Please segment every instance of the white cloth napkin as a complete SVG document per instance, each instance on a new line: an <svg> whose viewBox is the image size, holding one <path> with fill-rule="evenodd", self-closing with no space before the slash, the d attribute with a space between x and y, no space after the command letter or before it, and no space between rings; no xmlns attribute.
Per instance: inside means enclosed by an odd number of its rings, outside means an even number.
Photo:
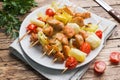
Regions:
<svg viewBox="0 0 120 80"><path fill-rule="evenodd" d="M39 64L38 64L32 60L26 55L25 54L22 50L18 42L17 43L18 39L16 39L10 46L10 52L11 52L15 55L22 60L26 62L33 68L41 74L47 78L51 80L76 80L78 77L79 76L79 79L83 74L83 72L84 74L88 67L88 63L87 65L80 68L79 68L65 72L64 74L61 74L62 71L60 70L56 70L45 67ZM80 73L82 75L79 75Z"/></svg>
<svg viewBox="0 0 120 80"><path fill-rule="evenodd" d="M73 70L68 71L63 74L60 73L63 71L59 70L56 70L45 67L39 64L38 64L29 58L24 52L21 48L21 47L17 41L19 40L17 38L10 46L10 52L12 53L19 58L30 65L31 67L37 71L42 75L51 80L79 80L89 67L90 63L87 64L81 67L77 68ZM104 32L105 42L108 37L109 37L116 25L114 22L107 20L98 16L94 14L93 14L95 17L96 21L103 21L99 24L104 27L108 27L106 31ZM69 5L73 5L72 3L67 0L62 0L64 4ZM84 8L83 10L85 11ZM102 46L101 49L103 48Z"/></svg>

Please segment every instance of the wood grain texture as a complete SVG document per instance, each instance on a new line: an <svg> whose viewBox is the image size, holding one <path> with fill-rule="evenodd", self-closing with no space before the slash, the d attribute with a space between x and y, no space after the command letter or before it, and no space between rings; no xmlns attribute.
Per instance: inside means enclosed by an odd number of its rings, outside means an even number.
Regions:
<svg viewBox="0 0 120 80"><path fill-rule="evenodd" d="M107 12L92 0L69 0L71 1L79 6L86 8L84 9L89 9L87 8L92 7L92 9L90 11L100 16L113 21L117 23L118 26L107 41L106 45L105 46L99 54L95 59L94 61L99 60L103 60L107 64L107 68L104 74L100 75L96 75L96 74L93 69L94 63L92 64L84 75L81 80L120 80L120 65L114 65L110 63L109 58L109 54L113 51L119 51L120 53L120 24L115 21ZM28 65L20 60L10 53L8 49L10 44L14 41L4 34L4 30L0 30L0 80L48 80L34 70ZM120 0L105 0L105 1L119 12L120 12ZM47 4L52 3L50 2L54 0L36 0L37 3L38 1L39 6L35 8L31 9L31 11L30 12L38 8ZM29 13L22 17L21 16L22 21ZM0 3L0 8L2 4L3 3Z"/></svg>

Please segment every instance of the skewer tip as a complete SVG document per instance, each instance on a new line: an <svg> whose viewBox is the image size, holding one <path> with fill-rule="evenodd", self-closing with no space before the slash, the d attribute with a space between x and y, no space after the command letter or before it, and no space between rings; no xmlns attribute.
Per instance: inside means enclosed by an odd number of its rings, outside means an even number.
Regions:
<svg viewBox="0 0 120 80"><path fill-rule="evenodd" d="M62 72L62 74L68 70L67 66Z"/></svg>
<svg viewBox="0 0 120 80"><path fill-rule="evenodd" d="M57 60L57 58L56 58L51 62L55 63Z"/></svg>
<svg viewBox="0 0 120 80"><path fill-rule="evenodd" d="M107 30L108 26L104 28L103 32L105 32Z"/></svg>
<svg viewBox="0 0 120 80"><path fill-rule="evenodd" d="M98 21L97 25L98 25L103 21L101 20L99 21Z"/></svg>
<svg viewBox="0 0 120 80"><path fill-rule="evenodd" d="M42 57L46 55L47 52L44 52L42 55Z"/></svg>
<svg viewBox="0 0 120 80"><path fill-rule="evenodd" d="M35 41L32 45L31 43L30 48L36 45L39 41L38 39L37 41Z"/></svg>
<svg viewBox="0 0 120 80"><path fill-rule="evenodd" d="M48 56L52 54L50 53L52 53L54 49L52 49L48 54Z"/></svg>
<svg viewBox="0 0 120 80"><path fill-rule="evenodd" d="M19 42L31 32L29 31L26 32L28 33L25 33L22 37L18 39L18 43Z"/></svg>

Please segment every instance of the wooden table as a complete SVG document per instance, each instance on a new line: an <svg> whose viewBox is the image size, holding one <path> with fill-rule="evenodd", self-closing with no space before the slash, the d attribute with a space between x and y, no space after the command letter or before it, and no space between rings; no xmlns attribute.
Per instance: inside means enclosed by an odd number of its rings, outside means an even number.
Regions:
<svg viewBox="0 0 120 80"><path fill-rule="evenodd" d="M104 74L97 76L99 75L96 75L93 69L93 64L92 64L84 75L81 80L120 80L120 65L114 65L110 63L109 58L109 53L113 51L120 51L120 27L119 23L114 20L105 10L98 5L92 0L69 0L76 4L86 9L89 9L87 8L92 7L92 9L90 11L100 16L113 21L114 23L115 21L118 25L118 26L112 34L112 36L108 39L106 44L105 46L96 58L95 60L104 60L107 65L107 67L104 73ZM47 80L44 77L34 70L28 65L23 62L10 53L9 52L9 46L13 41L13 40L9 38L4 34L4 30L0 30L0 80ZM105 1L119 12L120 12L120 0L105 0ZM42 6L46 4L51 3L52 0L36 0L39 4L38 8L39 7ZM37 8L34 8L30 11L32 11Z"/></svg>

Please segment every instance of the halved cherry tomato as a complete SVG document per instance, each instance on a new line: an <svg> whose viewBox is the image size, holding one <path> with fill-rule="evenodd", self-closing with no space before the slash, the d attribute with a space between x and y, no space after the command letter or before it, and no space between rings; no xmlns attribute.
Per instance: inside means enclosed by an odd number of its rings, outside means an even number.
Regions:
<svg viewBox="0 0 120 80"><path fill-rule="evenodd" d="M105 71L106 67L106 65L104 61L96 61L94 64L94 70L99 73L103 73Z"/></svg>
<svg viewBox="0 0 120 80"><path fill-rule="evenodd" d="M118 64L120 61L120 53L118 52L112 52L110 55L110 60L113 64L114 63Z"/></svg>
<svg viewBox="0 0 120 80"><path fill-rule="evenodd" d="M101 39L102 37L102 31L100 30L98 30L94 33Z"/></svg>
<svg viewBox="0 0 120 80"><path fill-rule="evenodd" d="M86 53L87 54L89 54L91 51L91 47L89 43L85 42L80 46L80 50Z"/></svg>
<svg viewBox="0 0 120 80"><path fill-rule="evenodd" d="M46 15L50 16L54 16L55 12L51 9L49 7L46 11Z"/></svg>
<svg viewBox="0 0 120 80"><path fill-rule="evenodd" d="M73 69L77 66L78 62L77 62L76 58L69 56L71 57L68 57L66 61L65 66L66 67L69 69Z"/></svg>
<svg viewBox="0 0 120 80"><path fill-rule="evenodd" d="M29 24L27 27L27 31L33 32L36 33L37 32L36 27L37 29L37 26L33 24Z"/></svg>

